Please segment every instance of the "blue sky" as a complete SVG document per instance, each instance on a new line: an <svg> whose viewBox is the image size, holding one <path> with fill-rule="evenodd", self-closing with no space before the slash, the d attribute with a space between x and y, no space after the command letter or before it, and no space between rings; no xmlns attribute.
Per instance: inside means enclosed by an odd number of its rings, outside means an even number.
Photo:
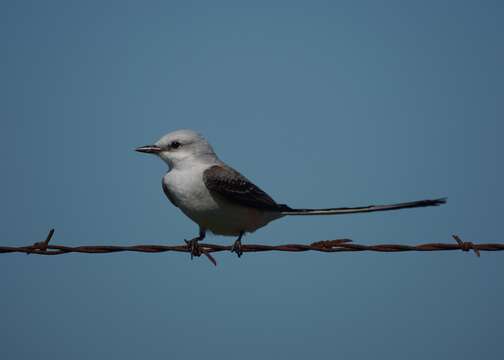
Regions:
<svg viewBox="0 0 504 360"><path fill-rule="evenodd" d="M159 182L166 169L161 161L133 152L134 147L153 142L166 133L184 127L204 133L222 159L254 181L278 201L296 207L353 206L447 196L450 202L444 207L341 217L285 218L245 237L245 243L305 243L347 236L360 244L450 242L453 232L473 242L502 242L500 221L504 202L502 159L504 58L502 8L498 1L293 1L289 2L95 1L3 1L0 7L0 35L2 43L0 149L2 155L0 238L3 245L26 245L42 239L50 227L57 228L53 242L69 245L92 244L177 244L197 233L197 227L165 199ZM503 253L483 253L481 258L461 252L439 253L247 254L240 259L228 254L216 254L220 266L213 268L204 257L191 262L186 254L150 254L68 255L53 257L2 255L0 263L3 317L0 327L0 356L5 359L180 358L334 358L502 358ZM208 241L231 244L232 238L210 237Z"/></svg>

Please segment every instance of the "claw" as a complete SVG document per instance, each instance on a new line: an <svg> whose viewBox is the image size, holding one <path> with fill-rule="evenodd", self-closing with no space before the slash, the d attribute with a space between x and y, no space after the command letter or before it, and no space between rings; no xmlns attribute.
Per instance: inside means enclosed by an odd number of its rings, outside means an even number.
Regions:
<svg viewBox="0 0 504 360"><path fill-rule="evenodd" d="M192 260L194 256L199 257L201 254L201 248L198 242L201 239L197 238L194 238L190 240L184 240L187 246L190 251L191 256L191 260Z"/></svg>
<svg viewBox="0 0 504 360"><path fill-rule="evenodd" d="M243 255L241 239L244 233L242 232L241 232L238 238L233 244L230 251L236 253L239 258Z"/></svg>
<svg viewBox="0 0 504 360"><path fill-rule="evenodd" d="M199 234L198 236L190 240L184 239L184 240L191 255L191 260L192 260L194 256L198 257L202 254L202 250L198 242L206 237L205 236L206 230L200 227Z"/></svg>
<svg viewBox="0 0 504 360"><path fill-rule="evenodd" d="M241 246L241 242L240 240L236 240L233 244L231 250L232 253L236 253L238 257L241 257L243 253Z"/></svg>

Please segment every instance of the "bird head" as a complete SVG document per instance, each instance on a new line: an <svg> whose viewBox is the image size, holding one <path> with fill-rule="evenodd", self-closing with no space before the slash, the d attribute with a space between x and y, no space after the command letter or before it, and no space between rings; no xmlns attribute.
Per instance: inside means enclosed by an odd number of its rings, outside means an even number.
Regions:
<svg viewBox="0 0 504 360"><path fill-rule="evenodd" d="M134 149L139 152L158 155L170 168L182 167L198 161L203 161L214 160L217 158L211 146L204 137L195 131L183 129L172 132L165 135L152 145L147 145Z"/></svg>

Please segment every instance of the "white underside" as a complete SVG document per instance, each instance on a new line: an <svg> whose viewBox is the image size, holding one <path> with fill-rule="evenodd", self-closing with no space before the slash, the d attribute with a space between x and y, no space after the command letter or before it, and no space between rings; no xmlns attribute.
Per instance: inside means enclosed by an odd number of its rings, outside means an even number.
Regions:
<svg viewBox="0 0 504 360"><path fill-rule="evenodd" d="M242 232L253 232L274 220L285 216L278 212L270 212L253 208L242 206L228 201L218 194L211 194L204 184L203 177L203 172L212 165L204 164L195 164L189 168L179 169L173 169L164 176L163 181L176 204L181 210L186 215L204 229L220 235L237 236Z"/></svg>

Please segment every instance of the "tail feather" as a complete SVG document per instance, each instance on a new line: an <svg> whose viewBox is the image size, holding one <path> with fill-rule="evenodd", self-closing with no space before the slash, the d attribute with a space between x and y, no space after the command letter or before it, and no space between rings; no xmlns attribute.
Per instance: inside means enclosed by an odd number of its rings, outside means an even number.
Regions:
<svg viewBox="0 0 504 360"><path fill-rule="evenodd" d="M346 207L336 208L314 209L296 209L288 208L281 213L284 215L339 215L346 214L361 213L396 210L408 208L412 208L434 206L438 206L446 203L447 199L445 198L438 198L440 199L424 200L401 203L385 205L372 205L361 207Z"/></svg>

